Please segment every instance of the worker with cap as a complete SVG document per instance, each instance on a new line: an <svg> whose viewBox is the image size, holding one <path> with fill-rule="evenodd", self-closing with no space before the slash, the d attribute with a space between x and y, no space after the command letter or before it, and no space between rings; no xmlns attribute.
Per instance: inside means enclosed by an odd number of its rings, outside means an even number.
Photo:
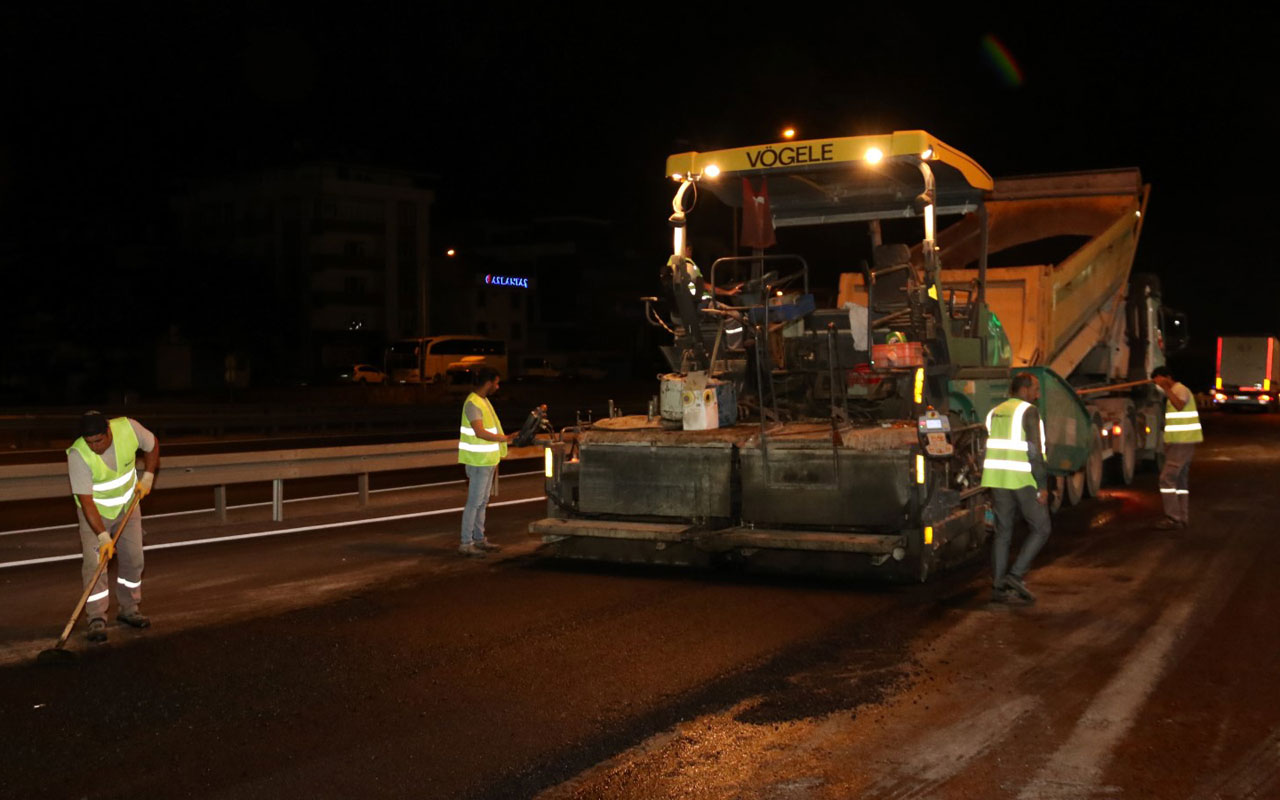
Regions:
<svg viewBox="0 0 1280 800"><path fill-rule="evenodd" d="M1164 463L1158 482L1165 517L1154 526L1160 530L1185 529L1189 523L1189 470L1196 445L1204 440L1194 395L1189 388L1174 379L1168 367L1160 365L1151 372L1152 380L1166 396L1163 432L1164 452Z"/></svg>
<svg viewBox="0 0 1280 800"><path fill-rule="evenodd" d="M1024 581L1032 561L1049 538L1051 527L1048 509L1048 474L1045 462L1045 429L1035 404L1040 392L1038 379L1032 373L1018 373L1011 381L1010 398L991 410L985 419L988 434L981 486L990 488L993 497L996 528L993 544L993 601L1006 603L1016 595L1028 603L1035 603L1035 597ZM1030 532L1012 567L1008 566L1014 523L1019 512L1027 522Z"/></svg>
<svg viewBox="0 0 1280 800"><path fill-rule="evenodd" d="M71 489L77 508L83 556L82 575L86 588L97 569L100 559L110 559L118 552L116 586L118 621L136 628L149 628L150 620L140 612L143 563L143 536L141 511L137 509L125 520L125 513L136 495L139 500L151 492L159 459L158 442L154 434L132 419L125 417L108 418L96 411L89 411L80 418L80 435L66 452ZM110 595L108 570L103 570L87 599L88 639L94 643L107 640L106 619ZM144 452L142 474L138 475L136 460L138 451ZM113 540L123 522L124 528L113 546Z"/></svg>
<svg viewBox="0 0 1280 800"><path fill-rule="evenodd" d="M461 422L458 461L464 465L469 484L467 501L463 513L459 553L465 556L484 557L488 551L499 551L501 547L491 542L485 535L485 516L500 461L507 454L507 446L516 436L504 434L497 414L488 398L498 390L500 383L499 372L486 364L476 371L474 379L477 388L465 399Z"/></svg>

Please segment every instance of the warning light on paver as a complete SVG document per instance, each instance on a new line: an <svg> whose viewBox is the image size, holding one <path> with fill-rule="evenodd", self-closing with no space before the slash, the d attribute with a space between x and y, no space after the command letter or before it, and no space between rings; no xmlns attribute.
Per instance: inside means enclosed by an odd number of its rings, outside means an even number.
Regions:
<svg viewBox="0 0 1280 800"><path fill-rule="evenodd" d="M865 152L864 157L867 162L871 164L878 164L883 158L883 151L875 147L871 147Z"/></svg>
<svg viewBox="0 0 1280 800"><path fill-rule="evenodd" d="M787 139L791 139L795 137L796 133L795 129L788 127L782 131L782 136Z"/></svg>
<svg viewBox="0 0 1280 800"><path fill-rule="evenodd" d="M916 454L916 484L925 484L925 459L923 454Z"/></svg>
<svg viewBox="0 0 1280 800"><path fill-rule="evenodd" d="M914 391L913 395L915 404L923 403L924 368L917 368L914 381Z"/></svg>
<svg viewBox="0 0 1280 800"><path fill-rule="evenodd" d="M554 456L551 448L544 448L544 473L546 478L550 478L554 477Z"/></svg>
<svg viewBox="0 0 1280 800"><path fill-rule="evenodd" d="M933 535L934 531L932 526L926 526L924 529L924 545L932 545L933 541Z"/></svg>

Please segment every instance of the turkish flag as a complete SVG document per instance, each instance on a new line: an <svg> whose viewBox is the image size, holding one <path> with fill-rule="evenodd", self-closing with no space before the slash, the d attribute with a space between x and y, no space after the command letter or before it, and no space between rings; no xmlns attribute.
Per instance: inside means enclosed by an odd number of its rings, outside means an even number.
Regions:
<svg viewBox="0 0 1280 800"><path fill-rule="evenodd" d="M740 242L742 246L753 248L767 248L777 244L772 214L769 203L767 184L767 178L763 178L760 193L756 194L748 180L745 176L742 180L743 214Z"/></svg>

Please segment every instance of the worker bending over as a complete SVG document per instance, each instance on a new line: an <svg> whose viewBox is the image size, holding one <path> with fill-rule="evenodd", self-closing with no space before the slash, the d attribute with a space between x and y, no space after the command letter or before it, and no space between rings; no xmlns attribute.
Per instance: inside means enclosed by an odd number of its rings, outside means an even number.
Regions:
<svg viewBox="0 0 1280 800"><path fill-rule="evenodd" d="M159 459L158 442L154 434L127 416L108 419L98 412L90 410L80 418L80 435L66 452L71 489L77 508L83 557L82 580L86 587L96 571L100 559L111 559L118 549L116 597L118 607L117 620L136 628L148 628L150 620L140 613L143 548L142 514L139 508L124 522L124 514L137 493L140 500L150 493ZM93 642L106 641L106 616L109 604L108 571L104 568L87 600L88 639ZM138 478L135 461L139 449L144 453L143 474ZM122 521L125 527L114 547L112 540Z"/></svg>
<svg viewBox="0 0 1280 800"><path fill-rule="evenodd" d="M1163 437L1165 461L1158 481L1165 518L1154 526L1161 530L1185 529L1189 523L1189 470L1196 445L1204 440L1194 395L1186 386L1174 380L1169 368L1161 366L1152 371L1151 378L1167 397L1164 418Z"/></svg>
<svg viewBox="0 0 1280 800"><path fill-rule="evenodd" d="M1048 474L1044 459L1045 447L1044 427L1035 405L1040 393L1038 380L1032 373L1020 373L1012 378L1009 399L992 409L986 420L988 435L981 485L992 490L996 528L993 546L993 601L1006 602L1015 594L1028 603L1035 603L1035 597L1023 581L1031 563L1049 537L1051 529L1048 507ZM1014 524L1018 513L1027 521L1030 532L1011 569L1008 565Z"/></svg>

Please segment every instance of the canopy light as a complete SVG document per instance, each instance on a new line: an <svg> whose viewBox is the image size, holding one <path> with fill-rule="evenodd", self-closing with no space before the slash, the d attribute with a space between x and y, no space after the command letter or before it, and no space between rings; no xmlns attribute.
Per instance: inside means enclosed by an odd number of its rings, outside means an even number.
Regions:
<svg viewBox="0 0 1280 800"><path fill-rule="evenodd" d="M704 168L703 174L709 178L715 178L720 174L721 170L717 165L712 164Z"/></svg>
<svg viewBox="0 0 1280 800"><path fill-rule="evenodd" d="M932 147L928 147L920 154L921 160L931 160L934 156L934 151Z"/></svg>
<svg viewBox="0 0 1280 800"><path fill-rule="evenodd" d="M449 257L453 257L456 256L456 250L451 248L446 251L446 255Z"/></svg>
<svg viewBox="0 0 1280 800"><path fill-rule="evenodd" d="M672 179L676 181L682 181L683 177L682 173L673 173L671 176Z"/></svg>
<svg viewBox="0 0 1280 800"><path fill-rule="evenodd" d="M878 164L884 157L883 151L876 147L870 147L864 155L866 161L871 164Z"/></svg>

